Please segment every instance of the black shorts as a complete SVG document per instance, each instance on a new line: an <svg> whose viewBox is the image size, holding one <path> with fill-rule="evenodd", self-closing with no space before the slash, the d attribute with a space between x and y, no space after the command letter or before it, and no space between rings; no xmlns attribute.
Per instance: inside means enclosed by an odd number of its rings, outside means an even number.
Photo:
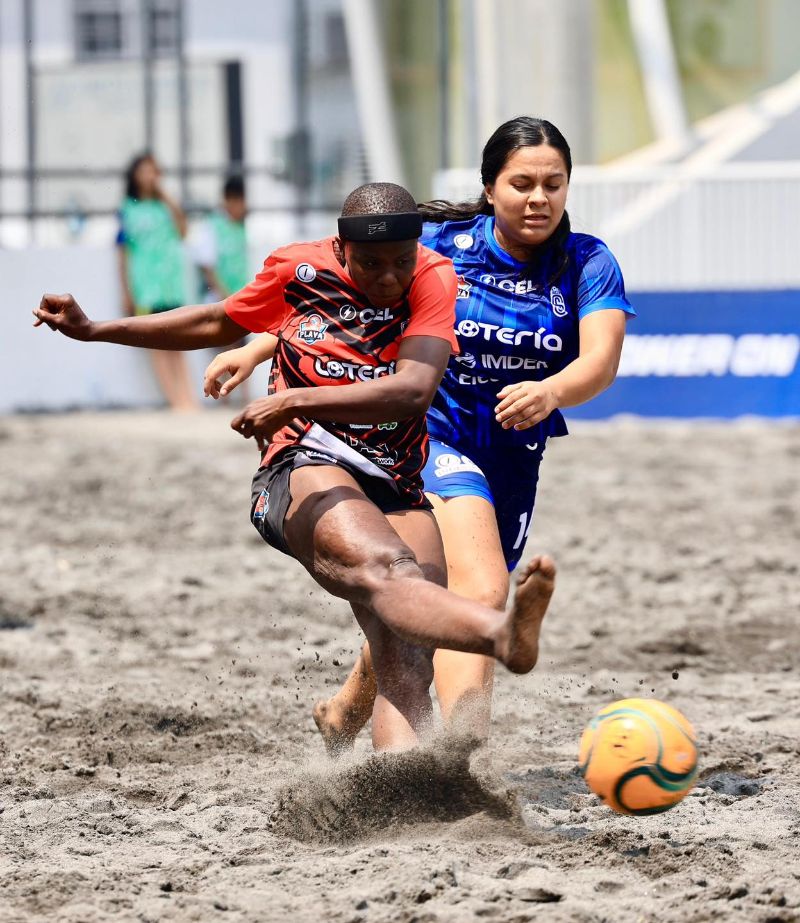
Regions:
<svg viewBox="0 0 800 923"><path fill-rule="evenodd" d="M289 556L293 556L284 538L284 521L292 499L290 488L290 477L293 470L304 465L328 465L340 467L345 470L356 480L368 499L384 513L420 509L431 510L432 506L426 499L424 503L415 505L398 493L393 484L381 478L366 474L332 455L295 445L282 453L272 464L258 469L252 481L251 504L251 521L265 542Z"/></svg>

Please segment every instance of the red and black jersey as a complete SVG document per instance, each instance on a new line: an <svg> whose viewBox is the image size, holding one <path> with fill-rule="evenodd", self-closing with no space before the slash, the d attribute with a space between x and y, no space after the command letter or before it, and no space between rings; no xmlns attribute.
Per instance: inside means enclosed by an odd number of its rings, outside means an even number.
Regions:
<svg viewBox="0 0 800 923"><path fill-rule="evenodd" d="M255 333L269 332L279 337L270 380L270 394L291 388L347 385L372 380L393 373L401 339L407 336L432 336L447 340L454 351L459 351L454 333L456 277L450 261L421 246L411 285L402 299L390 308L375 308L355 285L333 251L333 237L321 241L291 245L272 252L255 280L225 301L226 312L236 323ZM414 504L422 502L421 475L427 456L427 435L424 416L376 424L348 424L297 418L274 435L262 462L268 465L285 447L299 443L354 460L361 470L393 480L398 490Z"/></svg>

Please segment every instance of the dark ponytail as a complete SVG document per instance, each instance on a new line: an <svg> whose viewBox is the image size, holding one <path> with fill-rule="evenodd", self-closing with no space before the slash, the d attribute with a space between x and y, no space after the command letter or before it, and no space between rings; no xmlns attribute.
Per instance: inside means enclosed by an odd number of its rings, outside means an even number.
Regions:
<svg viewBox="0 0 800 923"><path fill-rule="evenodd" d="M519 148L546 144L558 150L565 162L568 182L572 171L572 160L569 145L559 129L547 120L524 116L520 116L503 123L491 136L483 149L481 167L481 181L484 186L493 184L511 155ZM546 259L552 266L546 286L554 285L567 269L569 262L566 246L571 230L569 217L565 211L559 224L551 236L533 255L529 262L526 275L539 267L541 260ZM425 221L436 223L448 221L469 221L480 215L494 215L494 208L487 200L485 191L475 200L452 204L444 199L419 204L418 208Z"/></svg>
<svg viewBox="0 0 800 923"><path fill-rule="evenodd" d="M488 215L494 215L494 210L487 200L484 191L477 200L454 203L440 199L418 204L418 209L424 221L440 224L449 221L465 221L470 220L481 214Z"/></svg>

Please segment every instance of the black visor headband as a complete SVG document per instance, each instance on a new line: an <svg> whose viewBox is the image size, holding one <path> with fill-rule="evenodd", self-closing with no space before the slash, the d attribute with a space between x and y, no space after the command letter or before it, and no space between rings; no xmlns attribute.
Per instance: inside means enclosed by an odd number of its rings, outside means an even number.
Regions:
<svg viewBox="0 0 800 923"><path fill-rule="evenodd" d="M417 211L408 213L399 213L364 215L341 217L338 220L339 237L343 240L355 242L370 242L401 241L419 238L422 233L422 217Z"/></svg>

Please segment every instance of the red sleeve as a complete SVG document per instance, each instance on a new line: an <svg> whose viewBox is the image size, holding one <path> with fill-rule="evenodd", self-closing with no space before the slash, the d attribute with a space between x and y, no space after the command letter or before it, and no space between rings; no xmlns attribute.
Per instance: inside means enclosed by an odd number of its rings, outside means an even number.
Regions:
<svg viewBox="0 0 800 923"><path fill-rule="evenodd" d="M449 343L454 354L458 354L459 348L454 329L455 323L455 306L457 290L457 278L451 261L438 256L428 255L428 251L424 251L420 255L421 266L415 276L411 289L409 299L411 318L402 336L431 336L443 339Z"/></svg>
<svg viewBox="0 0 800 923"><path fill-rule="evenodd" d="M275 254L270 254L265 261L263 267L254 280L238 292L228 297L224 303L226 314L239 325L255 333L267 332L277 334L286 315L290 310L283 297L284 287L278 271L279 261Z"/></svg>

